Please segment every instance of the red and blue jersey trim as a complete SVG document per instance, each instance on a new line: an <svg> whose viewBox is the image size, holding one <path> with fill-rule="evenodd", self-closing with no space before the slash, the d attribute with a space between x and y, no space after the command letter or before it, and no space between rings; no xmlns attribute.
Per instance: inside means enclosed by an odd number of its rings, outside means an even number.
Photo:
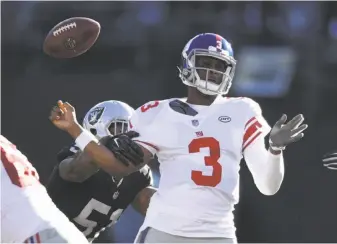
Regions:
<svg viewBox="0 0 337 244"><path fill-rule="evenodd" d="M40 237L39 233L36 234L26 239L24 243L41 243Z"/></svg>

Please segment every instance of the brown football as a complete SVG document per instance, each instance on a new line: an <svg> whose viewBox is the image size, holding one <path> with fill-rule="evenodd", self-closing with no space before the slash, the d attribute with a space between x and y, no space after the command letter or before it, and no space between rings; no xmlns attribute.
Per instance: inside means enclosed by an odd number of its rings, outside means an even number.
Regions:
<svg viewBox="0 0 337 244"><path fill-rule="evenodd" d="M80 55L84 53L91 48L97 39L100 33L100 24L96 21L89 18L81 17L74 17L65 20L53 27L46 37L43 46L43 51L47 54L55 58L72 58Z"/></svg>

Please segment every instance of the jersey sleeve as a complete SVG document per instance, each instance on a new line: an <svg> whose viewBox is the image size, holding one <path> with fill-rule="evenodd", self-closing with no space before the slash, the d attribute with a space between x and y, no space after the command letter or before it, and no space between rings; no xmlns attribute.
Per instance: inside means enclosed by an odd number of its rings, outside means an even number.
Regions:
<svg viewBox="0 0 337 244"><path fill-rule="evenodd" d="M125 182L123 186L123 190L127 191L127 195L128 195L126 199L127 200L127 204L130 204L135 198L140 191L149 186L153 186L153 179L152 172L149 166L145 166L138 171L131 174L127 176L122 180L125 181Z"/></svg>
<svg viewBox="0 0 337 244"><path fill-rule="evenodd" d="M145 166L137 172L139 175L140 180L141 184L140 190L144 188L149 186L153 186L153 179L152 172L149 166Z"/></svg>
<svg viewBox="0 0 337 244"><path fill-rule="evenodd" d="M153 131L151 131L151 125L154 120L159 113L160 105L160 101L153 101L145 104L137 109L133 114L129 122L129 130L139 132L140 136L134 139L138 144L145 148L149 151L154 155L159 151L159 147L155 143L155 137Z"/></svg>
<svg viewBox="0 0 337 244"><path fill-rule="evenodd" d="M63 191L65 184L69 183L60 176L59 167L60 163L64 160L75 155L80 149L76 146L75 142L74 144L62 148L58 153L56 157L58 162L54 167L52 172L48 179L46 186L48 193L51 197L53 200L58 198L59 191Z"/></svg>
<svg viewBox="0 0 337 244"><path fill-rule="evenodd" d="M17 147L4 137L0 135L0 151L1 157L0 161L1 165L1 179L4 184L9 181L4 179L9 179L13 185L22 188L28 187L34 185L40 185L39 176L36 170L25 155L16 148Z"/></svg>
<svg viewBox="0 0 337 244"><path fill-rule="evenodd" d="M66 159L67 158L73 156L79 151L81 150L75 145L77 144L72 144L71 146L67 146L62 148L57 155L57 160L59 163Z"/></svg>
<svg viewBox="0 0 337 244"><path fill-rule="evenodd" d="M243 140L242 147L242 151L243 151L257 140L257 138L263 138L270 132L271 128L270 126L263 116L261 108L258 103L257 103L251 99L245 98L246 108L246 113L247 113L245 125L244 130Z"/></svg>

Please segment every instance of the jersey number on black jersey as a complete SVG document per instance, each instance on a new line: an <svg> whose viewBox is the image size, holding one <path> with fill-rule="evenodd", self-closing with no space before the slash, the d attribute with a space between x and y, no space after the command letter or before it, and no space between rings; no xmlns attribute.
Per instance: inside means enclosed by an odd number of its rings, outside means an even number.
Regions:
<svg viewBox="0 0 337 244"><path fill-rule="evenodd" d="M104 215L108 215L110 211L111 207L93 198L92 198L84 208L78 216L73 219L76 223L86 228L84 231L82 231L85 236L89 236L94 230L97 226L97 222L92 220L88 219L90 215L93 211L96 211ZM108 225L110 226L116 223L123 211L123 209L118 209L112 213L110 217L111 223ZM101 230L100 231L99 229L94 231L98 234Z"/></svg>

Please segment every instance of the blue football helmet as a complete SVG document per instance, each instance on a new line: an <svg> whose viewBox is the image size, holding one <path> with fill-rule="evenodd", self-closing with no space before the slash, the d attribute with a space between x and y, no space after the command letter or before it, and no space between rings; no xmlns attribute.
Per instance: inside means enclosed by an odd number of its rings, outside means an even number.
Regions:
<svg viewBox="0 0 337 244"><path fill-rule="evenodd" d="M196 87L201 93L208 95L223 95L227 94L231 86L235 71L236 63L233 54L233 50L230 43L225 39L219 35L211 33L203 33L194 37L187 43L182 52L182 66L179 70L179 76L184 84L192 87ZM220 62L220 66L212 65L204 65L197 59L206 58ZM217 76L219 80L217 83L211 76ZM216 67L222 67L220 69Z"/></svg>

